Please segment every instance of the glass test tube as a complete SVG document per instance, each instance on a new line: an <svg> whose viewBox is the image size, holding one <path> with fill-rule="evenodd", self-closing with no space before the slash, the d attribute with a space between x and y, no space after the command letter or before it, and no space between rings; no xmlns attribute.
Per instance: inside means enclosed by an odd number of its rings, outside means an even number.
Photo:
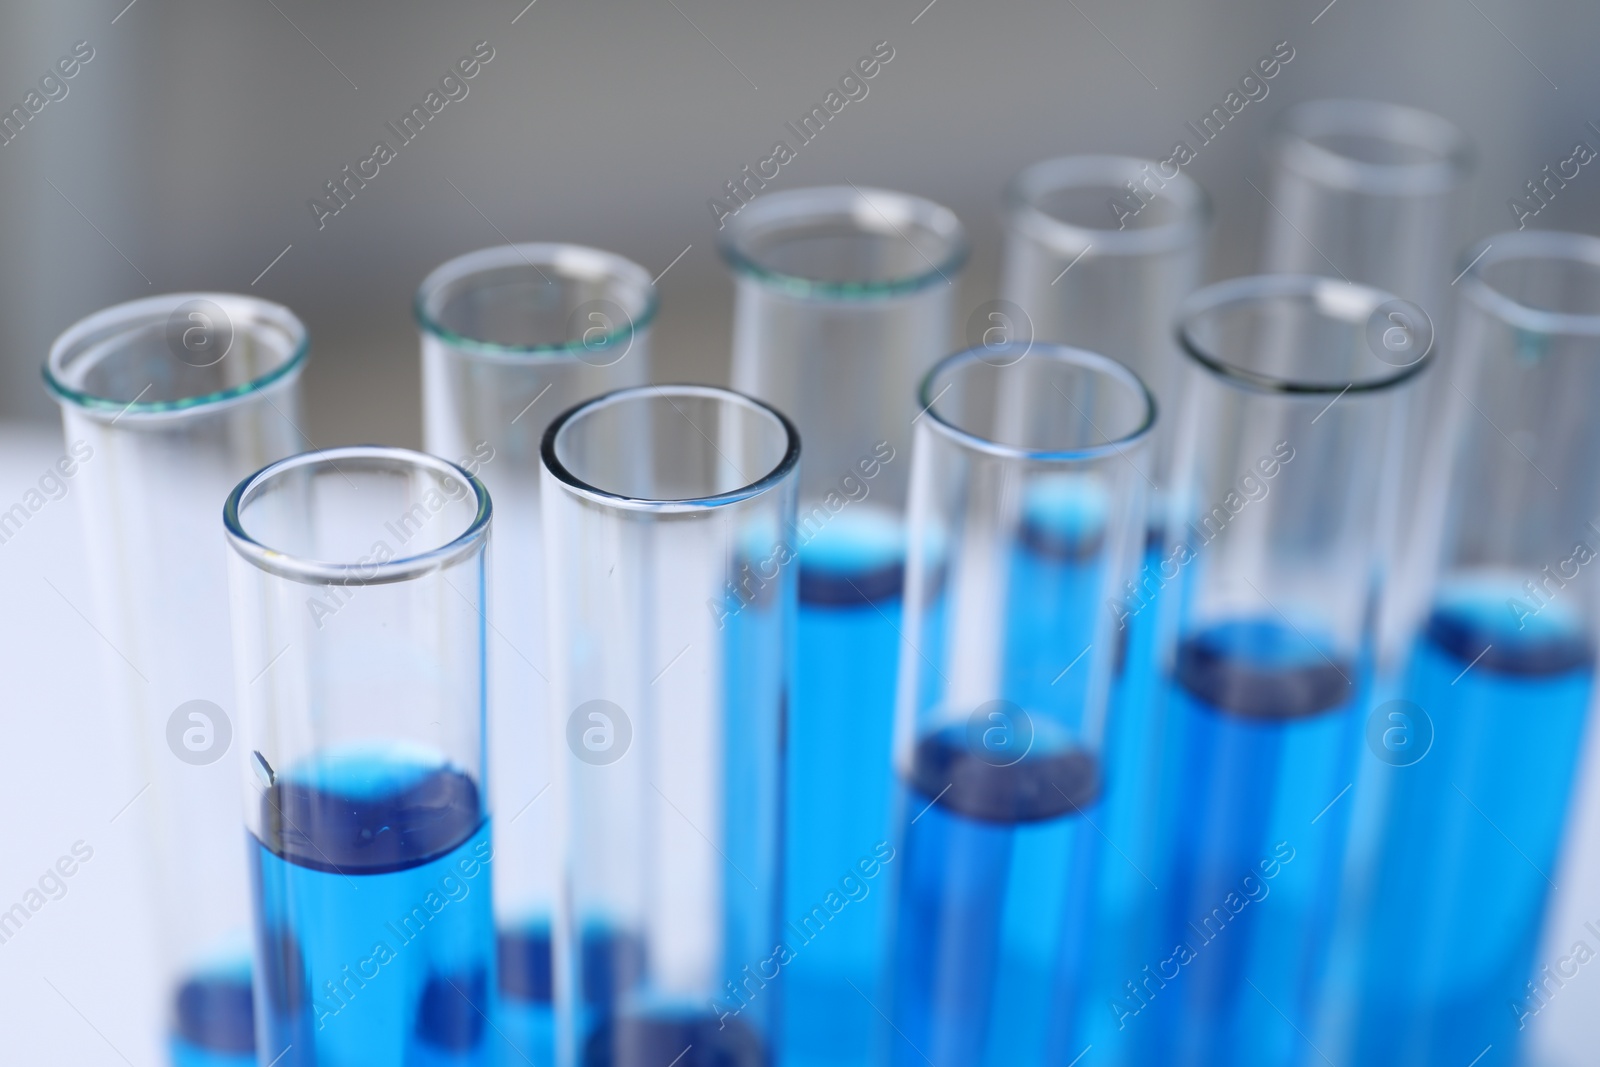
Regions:
<svg viewBox="0 0 1600 1067"><path fill-rule="evenodd" d="M550 1064L555 1053L551 944L557 869L553 808L542 800L552 780L547 658L538 448L553 416L604 391L649 380L651 327L657 305L655 288L643 267L603 251L565 244L524 244L479 250L444 263L422 283L414 303L422 344L425 449L456 460L489 487L496 505L489 670L490 777L494 808L507 816L496 824L495 892L502 1016L498 1027L510 1063Z"/></svg>
<svg viewBox="0 0 1600 1067"><path fill-rule="evenodd" d="M1184 365L1171 326L1176 307L1201 283L1210 211L1205 192L1180 170L1165 176L1159 163L1118 156L1075 155L1034 163L1013 178L1006 197L1006 242L1000 306L989 314L994 325L1023 339L1060 342L1102 353L1133 369L1154 393L1159 413L1152 442L1139 457L1153 490L1143 567L1117 595L1117 655L1104 757L1107 790L1096 816L1097 826L1121 856L1102 864L1092 921L1097 934L1085 988L1100 989L1102 1004L1082 1022L1098 1059L1109 1067L1124 1048L1113 1016L1102 1008L1148 951L1161 862L1153 812L1161 731L1156 703L1155 601L1164 583L1161 573L1170 414L1177 406Z"/></svg>
<svg viewBox="0 0 1600 1067"><path fill-rule="evenodd" d="M1305 102L1287 108L1279 117L1267 148L1270 198L1262 255L1263 272L1332 275L1387 291L1419 306L1431 320L1427 327L1436 337L1448 328L1451 268L1473 155L1468 137L1449 120L1419 109L1377 101L1329 99ZM1421 495L1421 459L1429 441L1438 436L1439 409L1449 389L1446 373L1420 378L1414 392L1401 493L1400 540L1380 622L1381 652L1391 662L1402 656L1409 620L1422 609L1428 590L1413 578L1428 547L1417 539L1422 529L1413 507ZM1449 348L1440 345L1441 359L1449 360Z"/></svg>
<svg viewBox="0 0 1600 1067"><path fill-rule="evenodd" d="M482 484L455 465L408 449L347 447L296 455L248 477L228 496L223 515L230 554L229 573L252 881L260 1064L383 1067L490 1064L494 987L490 833L484 775L486 548L491 505Z"/></svg>
<svg viewBox="0 0 1600 1067"><path fill-rule="evenodd" d="M1556 867L1593 687L1598 606L1591 565L1600 547L1600 482L1594 466L1600 439L1591 404L1600 391L1600 238L1576 234L1528 231L1499 234L1466 253L1457 306L1445 435L1429 469L1430 497L1420 506L1437 549L1430 610L1414 637L1399 699L1377 706L1368 727L1374 790L1382 810L1359 930L1361 963L1346 1063L1432 1067L1477 1059L1481 1067L1513 1064L1524 1027L1557 987L1533 970L1544 911Z"/></svg>
<svg viewBox="0 0 1600 1067"><path fill-rule="evenodd" d="M1205 191L1180 171L1164 176L1158 163L1120 156L1076 155L1042 161L1025 168L1010 182L1005 201L1006 243L1000 296L1015 307L991 311L991 321L1011 340L1039 340L1073 345L1106 355L1133 369L1153 392L1159 411L1175 410L1183 365L1172 331L1172 317L1180 302L1200 285L1210 211ZM1166 422L1162 422L1144 458L1157 485L1164 481ZM1003 316L1019 312L1018 321L1004 322Z"/></svg>
<svg viewBox="0 0 1600 1067"><path fill-rule="evenodd" d="M739 394L700 385L622 389L569 410L550 425L542 445L553 703L567 750L558 762L556 802L568 832L556 942L559 1063L592 1067L758 1067L775 1061L777 1006L773 982L805 946L797 932L778 928L784 721L796 576L792 566L799 437L783 415Z"/></svg>
<svg viewBox="0 0 1600 1067"><path fill-rule="evenodd" d="M1080 1054L1085 1012L1104 1013L1104 998L1088 998L1082 988L1100 838L1094 829L1103 783L1102 749L1115 649L1115 618L1104 605L1137 565L1145 535L1145 482L1138 465L1150 443L1155 412L1149 392L1131 371L1104 356L1038 342L969 349L940 363L922 385L912 468L904 639L900 651L895 743L899 852L887 854L897 894L886 1034L890 1064L969 1067L1070 1062Z"/></svg>
<svg viewBox="0 0 1600 1067"><path fill-rule="evenodd" d="M169 1041L171 1060L182 1067L237 1067L254 1062L246 869L237 823L237 719L228 636L225 550L215 528L217 509L233 485L251 470L293 451L298 441L299 379L308 351L306 330L288 309L253 298L220 293L181 293L147 298L105 309L75 324L54 343L45 370L45 382L61 406L70 464L76 464L97 625L116 655L107 659L111 705L137 732L136 758L150 787L141 800L151 827L148 873L163 954L152 974L170 993Z"/></svg>
<svg viewBox="0 0 1600 1067"><path fill-rule="evenodd" d="M1392 454L1405 429L1407 387L1429 362L1426 354L1383 345L1385 292L1322 277L1277 275L1238 279L1202 289L1180 311L1179 337L1191 362L1175 435L1174 497L1187 523L1169 531L1164 573L1182 573L1182 596L1164 599L1158 648L1168 694L1161 828L1172 858L1163 876L1163 952L1128 977L1112 1010L1153 1062L1249 1067L1298 1063L1316 1054L1307 1044L1315 988L1326 965L1328 932L1350 810L1349 791L1374 654L1372 629L1392 530L1398 467Z"/></svg>
<svg viewBox="0 0 1600 1067"><path fill-rule="evenodd" d="M952 305L968 249L962 225L950 211L923 199L883 190L831 186L759 196L725 224L719 245L737 281L732 368L732 385L794 416L808 448L800 485L798 663L789 727L785 916L799 917L890 837L890 744L904 553L902 525L917 381L950 347ZM857 902L785 972L782 993L786 1004L785 1059L800 1066L864 1062L878 1018L872 1008L883 969L888 911L881 892Z"/></svg>

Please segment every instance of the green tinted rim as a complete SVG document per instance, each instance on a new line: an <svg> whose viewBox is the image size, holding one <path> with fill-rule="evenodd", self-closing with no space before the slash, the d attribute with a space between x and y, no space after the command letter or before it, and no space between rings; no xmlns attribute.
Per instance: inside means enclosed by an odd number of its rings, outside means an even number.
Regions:
<svg viewBox="0 0 1600 1067"><path fill-rule="evenodd" d="M116 417L147 415L172 415L221 405L261 392L301 371L309 353L309 335L300 320L284 306L244 295L209 292L186 292L151 297L110 306L80 320L57 337L41 372L47 390L59 403L70 404L91 413L116 413ZM253 321L275 321L296 343L288 359L257 378L224 390L166 401L117 401L73 388L63 381L59 370L68 356L88 337L125 324L130 329L154 320L154 316L169 314L174 307L193 299L247 304L262 313Z"/></svg>
<svg viewBox="0 0 1600 1067"><path fill-rule="evenodd" d="M563 357L601 350L629 340L651 327L659 308L659 293L644 268L622 256L581 245L556 243L528 243L487 247L452 258L428 274L415 293L411 307L418 328L452 347L477 354L510 357ZM430 314L426 307L429 298L444 286L489 270L524 265L542 272L545 268L559 273L559 260L562 255L587 257L604 263L611 276L620 280L636 272L647 295L642 308L627 326L613 330L598 342L586 343L580 338L557 343L513 345L470 337L450 329Z"/></svg>
<svg viewBox="0 0 1600 1067"><path fill-rule="evenodd" d="M924 198L887 190L849 185L797 189L755 199L735 216L718 237L718 249L732 270L792 296L849 300L882 298L912 293L940 282L951 284L965 264L971 249L963 226L951 210ZM911 212L944 225L939 235L949 243L949 250L939 263L930 262L929 270L875 282L832 281L785 273L764 266L741 248L739 243L758 224L771 220L797 221L813 215L820 221L839 216L847 206L864 203L870 206L873 200L893 201ZM936 229L931 221L922 223L930 230Z"/></svg>

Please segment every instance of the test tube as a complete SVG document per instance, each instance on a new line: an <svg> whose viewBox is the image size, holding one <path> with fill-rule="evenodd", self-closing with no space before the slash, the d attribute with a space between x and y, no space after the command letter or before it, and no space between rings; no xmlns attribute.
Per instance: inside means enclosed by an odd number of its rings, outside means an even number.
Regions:
<svg viewBox="0 0 1600 1067"><path fill-rule="evenodd" d="M1350 811L1349 793L1374 656L1373 626L1393 525L1398 466L1393 453L1404 432L1408 387L1431 359L1416 336L1409 351L1383 343L1390 293L1313 276L1273 275L1231 280L1196 292L1180 311L1179 338L1190 362L1175 435L1174 498L1187 522L1169 531L1166 561L1183 583L1182 596L1165 598L1159 640L1167 696L1167 757L1158 812L1172 858L1163 881L1165 950L1128 977L1111 1010L1154 1062L1249 1067L1303 1062L1318 1055L1308 1043L1316 986L1326 966L1331 915Z"/></svg>
<svg viewBox="0 0 1600 1067"><path fill-rule="evenodd" d="M569 410L551 423L542 444L552 701L566 749L558 763L556 801L567 831L556 940L559 1063L567 1067L759 1067L776 1061L777 977L806 948L799 932L778 926L783 735L796 579L794 537L799 435L781 414L740 394L701 385L618 390Z"/></svg>
<svg viewBox="0 0 1600 1067"><path fill-rule="evenodd" d="M1467 137L1449 120L1419 109L1378 101L1327 99L1299 103L1283 111L1267 144L1271 209L1267 212L1262 264L1266 272L1336 276L1383 289L1422 306L1432 315L1441 315L1452 272L1448 267L1473 154Z"/></svg>
<svg viewBox="0 0 1600 1067"><path fill-rule="evenodd" d="M1156 602L1166 582L1162 575L1170 414L1178 405L1183 363L1171 326L1176 307L1201 283L1210 213L1208 199L1200 187L1175 167L1122 156L1077 155L1043 161L1027 167L1012 180L1006 196L1006 240L1000 304L988 312L993 337L1066 343L1109 356L1134 370L1153 392L1160 413L1150 445L1141 452L1150 506L1142 567L1116 595L1116 664L1104 756L1108 789L1096 815L1096 824L1117 852L1102 866L1093 921L1097 941L1087 985L1103 987L1104 999L1115 998L1129 970L1137 970L1148 951L1163 855L1152 829L1161 735L1155 666ZM1089 1016L1085 1041L1107 1067L1125 1053L1113 1015L1102 1010Z"/></svg>
<svg viewBox="0 0 1600 1067"><path fill-rule="evenodd" d="M904 553L902 525L917 381L950 347L952 305L968 250L962 225L949 210L923 199L895 192L849 186L803 189L760 196L727 220L718 242L737 282L732 361L732 386L778 407L796 419L808 450L800 482L798 668L788 729L788 790L786 806L785 915L801 915L890 834L892 783L890 755ZM873 1009L884 965L888 910L881 892L854 904L785 971L781 994L786 1002L785 1059L801 1067L864 1063L878 1019Z"/></svg>
<svg viewBox="0 0 1600 1067"><path fill-rule="evenodd" d="M1039 340L1077 346L1109 356L1134 370L1154 394L1159 411L1175 410L1183 363L1172 333L1172 317L1180 302L1200 285L1210 216L1208 197L1194 181L1175 168L1169 177L1156 162L1121 156L1075 155L1042 161L1025 168L1010 182L1005 199L1006 239L1000 305L987 313L993 337L1013 341ZM1166 422L1160 423L1144 458L1157 485L1164 481Z"/></svg>
<svg viewBox="0 0 1600 1067"><path fill-rule="evenodd" d="M1523 1031L1561 983L1550 969L1536 974L1534 954L1553 881L1593 689L1597 611L1592 563L1600 549L1600 482L1594 463L1600 436L1589 404L1600 389L1600 238L1568 233L1527 231L1498 234L1463 255L1444 434L1429 466L1430 496L1421 507L1436 546L1430 610L1415 633L1399 697L1374 708L1368 730L1370 784L1382 807L1360 919L1356 1011L1346 1027L1349 1063L1424 1067L1478 1061L1480 1067L1515 1064Z"/></svg>
<svg viewBox="0 0 1600 1067"><path fill-rule="evenodd" d="M1330 275L1392 292L1429 318L1425 327L1412 308L1394 309L1414 327L1442 335L1448 325L1451 266L1474 154L1469 139L1455 124L1428 111L1381 101L1328 99L1298 103L1281 113L1267 145L1269 202L1262 255L1263 272ZM1417 384L1403 454L1408 457L1400 493L1401 533L1380 628L1380 654L1397 670L1411 619L1422 609L1428 589L1414 578L1429 547L1419 540L1422 528L1413 507L1423 494L1420 459L1429 441L1437 436L1449 376L1425 375ZM1439 344L1441 358L1449 360L1449 347Z"/></svg>
<svg viewBox="0 0 1600 1067"><path fill-rule="evenodd" d="M61 409L69 457L63 470L79 487L96 625L115 655L107 654L110 706L137 736L132 756L149 787L136 802L149 828L147 873L162 954L151 974L167 996L169 1057L180 1067L239 1067L256 1062L251 996L247 877L237 818L237 717L227 627L226 550L216 532L216 511L235 482L250 471L293 451L298 442L299 378L308 354L306 330L288 309L255 298L221 293L180 293L147 298L101 310L73 325L53 344L43 377Z"/></svg>
<svg viewBox="0 0 1600 1067"><path fill-rule="evenodd" d="M1135 374L1105 356L1036 342L973 348L945 359L924 380L912 462L904 638L900 650L894 761L899 780L896 851L880 858L892 867L896 899L887 1028L889 1064L955 1067L1069 1062L1082 1055L1085 1018L1106 1008L1083 984L1100 850L1097 822L1105 779L1102 756L1117 623L1104 604L1138 563L1145 536L1146 488L1139 465L1153 435L1154 401Z"/></svg>
<svg viewBox="0 0 1600 1067"><path fill-rule="evenodd" d="M279 461L244 479L228 497L222 515L227 538L241 745L254 914L259 1064L385 1067L489 1064L495 997L489 813L485 784L485 608L490 501L481 483L453 464L409 450L368 446L309 452Z"/></svg>
<svg viewBox="0 0 1600 1067"><path fill-rule="evenodd" d="M554 1054L551 931L556 885L555 827L545 793L552 780L551 749L538 448L554 415L601 392L649 380L651 328L657 305L656 290L644 268L611 253L565 244L521 244L481 250L453 259L429 274L414 301L422 347L425 449L451 458L485 482L496 503L489 667L490 778L494 808L507 816L496 823L495 897L502 1016L498 1028L508 1063L548 1065Z"/></svg>

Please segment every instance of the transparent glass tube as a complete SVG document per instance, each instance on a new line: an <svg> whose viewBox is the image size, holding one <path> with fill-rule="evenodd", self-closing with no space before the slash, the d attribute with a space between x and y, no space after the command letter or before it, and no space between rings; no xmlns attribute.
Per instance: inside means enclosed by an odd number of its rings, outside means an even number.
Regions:
<svg viewBox="0 0 1600 1067"><path fill-rule="evenodd" d="M544 797L553 776L549 703L538 449L545 430L559 412L610 389L644 383L649 379L651 330L658 299L649 275L641 266L606 252L565 244L527 244L486 249L452 259L428 275L414 301L422 344L424 445L429 452L454 459L485 482L497 503L490 600L489 705L493 807L507 816L496 824L495 892L502 1006L499 1036L535 1063L548 1064L554 1055L551 931L556 885L555 826Z"/></svg>
<svg viewBox="0 0 1600 1067"><path fill-rule="evenodd" d="M1385 290L1421 308L1430 321L1411 324L1438 337L1448 331L1450 282L1473 153L1467 135L1446 119L1418 109L1385 102L1331 99L1300 103L1283 111L1267 146L1269 201L1262 257L1263 271L1333 276ZM1379 633L1385 660L1398 661L1411 619L1422 609L1427 589L1415 579L1428 546L1419 539L1420 527L1414 506L1424 489L1413 480L1401 486L1401 536ZM1438 433L1449 376L1437 373L1419 380L1404 450L1408 478L1421 478L1423 452ZM1439 344L1441 358L1448 361L1450 348Z"/></svg>
<svg viewBox="0 0 1600 1067"><path fill-rule="evenodd" d="M1119 1026L1147 1047L1151 1062L1248 1067L1300 1062L1316 1054L1308 1044L1315 987L1324 970L1350 806L1347 799L1373 666L1374 620L1391 540L1408 390L1430 357L1384 347L1382 311L1392 295L1323 277L1278 275L1239 279L1202 289L1181 310L1179 334L1190 364L1175 436L1174 488L1187 522L1171 531L1157 581L1180 585L1162 598L1160 660L1167 691L1163 730L1167 758L1157 810L1168 862L1149 876L1164 889L1163 951L1111 993Z"/></svg>
<svg viewBox="0 0 1600 1067"><path fill-rule="evenodd" d="M1145 537L1145 481L1138 464L1151 439L1155 411L1151 396L1132 371L1101 355L1038 342L970 349L942 361L924 381L912 465L904 638L900 650L894 764L899 780L896 849L876 857L891 867L895 888L894 939L887 1018L888 1063L953 1067L1070 1062L1084 1050L1077 1044L1084 1015L1106 1011L1083 987L1092 930L1098 813L1105 780L1102 755L1117 620L1104 606L1136 566Z"/></svg>
<svg viewBox="0 0 1600 1067"><path fill-rule="evenodd" d="M1013 179L1006 196L1006 241L1000 305L987 314L998 331L984 337L987 342L1010 331L1025 339L1067 343L1105 354L1133 369L1154 393L1160 417L1140 460L1151 488L1142 573L1131 579L1138 586L1159 569L1164 539L1170 413L1178 406L1184 363L1171 326L1178 304L1201 284L1210 211L1204 191L1179 170L1166 177L1159 164L1128 157L1085 155L1052 159L1029 166ZM1099 865L1094 924L1096 944L1085 985L1108 984L1112 989L1143 964L1158 898L1154 884L1142 873L1160 861L1152 808L1160 751L1155 658L1156 610L1118 618L1116 664L1104 756L1106 777L1113 782L1096 814L1096 824L1121 857ZM1113 1067L1127 1051L1114 1017L1099 1004L1076 1024L1104 1067Z"/></svg>
<svg viewBox="0 0 1600 1067"><path fill-rule="evenodd" d="M1464 189L1473 157L1468 139L1454 124L1429 112L1390 103L1354 100L1317 100L1290 107L1281 114L1267 147L1272 210L1268 211L1261 266L1268 272L1331 275L1382 289L1419 304L1435 318L1442 318Z"/></svg>
<svg viewBox="0 0 1600 1067"><path fill-rule="evenodd" d="M1204 190L1180 171L1166 177L1158 163L1123 156L1079 155L1046 160L1027 167L1012 180L1005 198L1006 239L1001 288L1002 305L988 312L989 338L1064 343L1107 355L1133 369L1150 388L1161 411L1175 410L1183 365L1171 328L1177 305L1201 283L1210 210ZM1145 458L1153 466L1163 463L1169 451L1164 445L1167 423L1163 421ZM1151 470L1152 480L1161 485L1165 472Z"/></svg>
<svg viewBox="0 0 1600 1067"><path fill-rule="evenodd" d="M308 351L306 330L288 309L253 298L221 293L181 293L148 298L105 309L77 323L56 339L45 368L45 382L61 407L69 458L63 472L79 487L97 627L115 653L106 657L110 705L136 732L135 758L149 787L138 800L150 828L148 876L163 954L151 974L170 991L169 1035L174 1063L221 1066L254 1063L245 859L237 821L238 726L228 639L226 551L216 532L217 509L233 485L249 471L292 452L298 443L299 379Z"/></svg>
<svg viewBox="0 0 1600 1067"><path fill-rule="evenodd" d="M1443 437L1431 459L1422 513L1436 548L1429 610L1413 637L1399 698L1374 709L1364 787L1376 802L1376 827L1363 876L1355 1014L1347 1026L1349 1062L1430 1066L1478 1060L1483 1066L1515 1063L1520 1033L1559 986L1534 968L1542 921L1556 867L1593 689L1598 619L1592 563L1600 551L1600 480L1594 464L1600 437L1591 402L1600 392L1600 239L1584 235L1529 231L1499 234L1463 255Z"/></svg>
<svg viewBox="0 0 1600 1067"><path fill-rule="evenodd" d="M254 917L259 1063L410 1067L416 1063L488 1063L495 994L489 816L485 777L485 608L490 501L481 483L454 465L421 453L383 447L349 447L301 454L271 465L241 482L227 498L223 517L230 554L229 576Z"/></svg>
<svg viewBox="0 0 1600 1067"><path fill-rule="evenodd" d="M622 389L568 411L551 424L542 445L553 706L567 750L558 762L556 800L567 838L556 942L559 1063L595 1067L757 1067L775 1061L775 981L803 944L778 922L783 735L795 590L794 526L799 436L777 411L735 393L700 385Z"/></svg>
<svg viewBox="0 0 1600 1067"><path fill-rule="evenodd" d="M915 384L950 348L952 307L967 249L963 227L950 211L920 198L879 190L835 186L760 196L728 221L719 241L737 282L733 347L733 386L776 406L796 419L808 449L800 484L798 670L789 725L785 915L803 915L891 836L890 750L904 555L902 516L909 473L909 443L918 414ZM879 1002L889 913L883 893L853 903L785 972L785 1059L802 1067L863 1063L879 1020L868 1001Z"/></svg>

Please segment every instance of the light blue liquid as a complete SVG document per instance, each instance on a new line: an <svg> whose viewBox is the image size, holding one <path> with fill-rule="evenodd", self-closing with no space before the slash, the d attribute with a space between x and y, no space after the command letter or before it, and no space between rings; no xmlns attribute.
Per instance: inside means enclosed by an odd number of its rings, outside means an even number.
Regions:
<svg viewBox="0 0 1600 1067"><path fill-rule="evenodd" d="M500 999L497 1041L501 1046L500 1062L507 1067L514 1065L549 1067L554 1062L555 1028L553 997L552 936L549 922L529 922L519 926L501 927L497 938Z"/></svg>
<svg viewBox="0 0 1600 1067"><path fill-rule="evenodd" d="M1113 1007L1127 993L1123 985L1144 966L1167 955L1158 926L1169 851L1159 832L1159 786L1162 779L1162 696L1155 648L1162 602L1182 595L1176 586L1182 577L1158 529L1147 537L1145 555L1134 593L1118 598L1123 611L1104 749L1106 793L1092 817L1104 837L1092 912L1093 930L1085 972L1072 987L1078 992L1073 1003L1060 1005L1064 1046L1076 1051L1093 1045L1095 1063L1101 1067L1133 1063L1136 1033Z"/></svg>
<svg viewBox="0 0 1600 1067"><path fill-rule="evenodd" d="M1085 924L1096 856L1096 838L1078 812L1092 811L1099 770L1088 753L1057 743L1062 739L1036 736L1033 750L1017 764L1000 767L975 754L964 724L930 734L918 744L913 778L904 787L896 932L893 961L891 1063L896 1067L1010 1067L1051 1063L1055 1004L1072 992L1055 987L1064 960L1079 961L1092 930Z"/></svg>
<svg viewBox="0 0 1600 1067"><path fill-rule="evenodd" d="M262 836L252 848L261 997L256 1016L264 1063L281 1053L280 1067L477 1067L491 1063L495 970L490 883L491 837L475 783L461 773L402 750L329 755L306 767L289 769L263 797Z"/></svg>
<svg viewBox="0 0 1600 1067"><path fill-rule="evenodd" d="M861 883L859 864L890 837L891 741L902 610L903 536L898 518L857 505L839 515L802 549L796 673L788 725L784 917L803 916L848 878ZM888 917L887 878L866 884L866 895L843 910L783 968L784 1062L801 1067L868 1062L879 1017Z"/></svg>
<svg viewBox="0 0 1600 1067"><path fill-rule="evenodd" d="M191 973L180 986L176 998L176 1026L169 1042L169 1052L173 1067L251 1067L256 1063L251 991L250 961L247 955Z"/></svg>
<svg viewBox="0 0 1600 1067"><path fill-rule="evenodd" d="M1354 663L1325 654L1296 631L1271 618L1222 622L1181 642L1167 710L1169 786L1162 809L1173 855L1163 882L1163 942L1156 955L1125 979L1121 997L1108 1008L1141 1049L1141 1062L1208 1067L1288 1067L1319 1058L1304 1035L1312 1033L1312 999L1326 962L1336 880L1342 858L1350 801L1337 799L1351 782L1364 678Z"/></svg>
<svg viewBox="0 0 1600 1067"><path fill-rule="evenodd" d="M1099 833L1090 823L1099 817L1103 781L1098 754L1083 744L1099 727L1084 718L1095 626L1104 610L1104 500L1081 480L1036 481L1025 502L1023 525L1007 578L1010 613L1003 636L999 702L925 717L933 723L916 742L908 779L901 785L897 908L888 1042L894 1067L1019 1067L1069 1063L1082 1051L1078 1021L1095 940L1094 893L1102 856ZM942 662L938 649L924 653Z"/></svg>
<svg viewBox="0 0 1600 1067"><path fill-rule="evenodd" d="M1361 994L1350 1063L1440 1067L1477 1061L1477 1067L1514 1064L1524 1023L1558 987L1553 982L1536 998L1525 985L1534 975L1540 930L1555 870L1591 693L1594 667L1588 634L1555 604L1520 627L1505 600L1521 591L1470 588L1442 597L1412 653L1403 696L1421 708L1432 724L1432 747L1410 766L1383 766L1375 784L1386 793L1369 907L1363 927Z"/></svg>

